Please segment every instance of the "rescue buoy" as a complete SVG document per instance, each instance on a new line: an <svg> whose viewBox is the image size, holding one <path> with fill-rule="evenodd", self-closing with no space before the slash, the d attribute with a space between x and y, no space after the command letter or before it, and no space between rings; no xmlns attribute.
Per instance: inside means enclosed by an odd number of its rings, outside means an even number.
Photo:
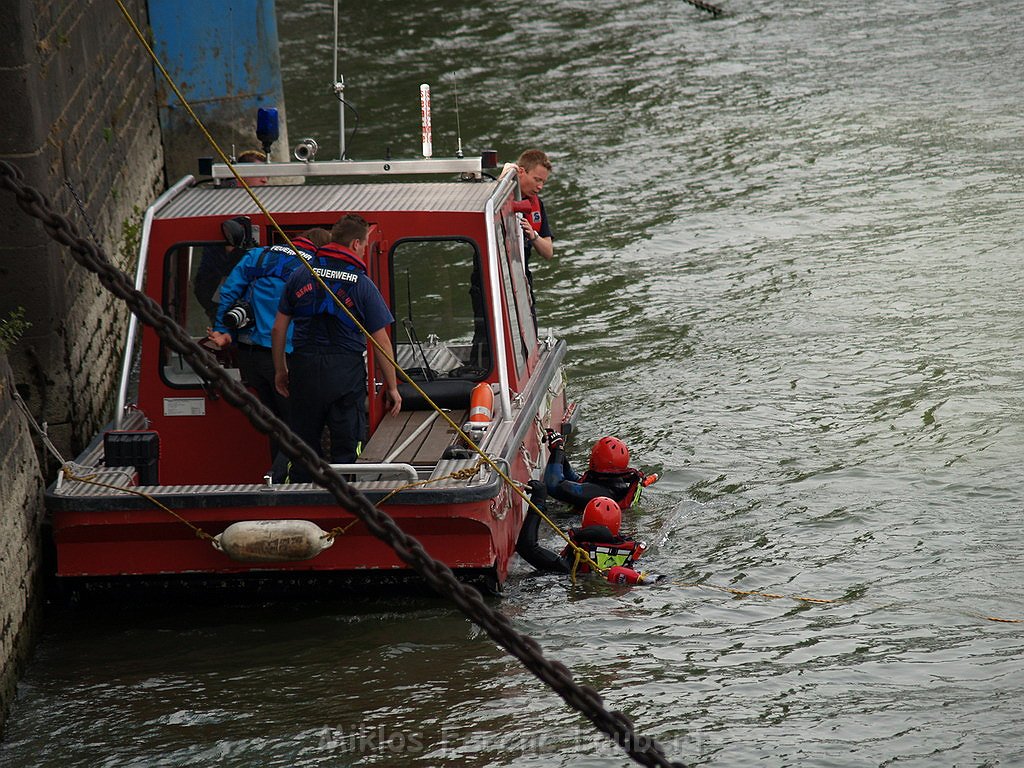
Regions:
<svg viewBox="0 0 1024 768"><path fill-rule="evenodd" d="M638 572L626 566L615 566L608 570L606 577L609 582L615 584L640 584L646 581L644 572Z"/></svg>
<svg viewBox="0 0 1024 768"><path fill-rule="evenodd" d="M326 532L314 523L306 520L260 520L236 522L227 527L224 532L214 538L214 546L234 560L241 562L281 562L311 559L333 545L333 539L326 539Z"/></svg>
<svg viewBox="0 0 1024 768"><path fill-rule="evenodd" d="M493 409L494 397L493 392L489 384L483 382L476 385L472 391L470 400L469 419L470 424L477 426L490 423L493 418Z"/></svg>

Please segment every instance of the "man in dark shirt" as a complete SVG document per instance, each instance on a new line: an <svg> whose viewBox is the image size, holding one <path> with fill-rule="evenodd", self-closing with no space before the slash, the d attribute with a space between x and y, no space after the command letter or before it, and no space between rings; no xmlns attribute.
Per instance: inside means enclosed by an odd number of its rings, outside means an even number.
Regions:
<svg viewBox="0 0 1024 768"><path fill-rule="evenodd" d="M365 405L367 376L363 358L367 340L351 318L305 268L292 273L283 291L272 331L272 347L277 391L291 400L290 419L292 429L318 453L324 425L330 432L330 462L343 464L355 462L365 440L367 419ZM395 320L377 288L367 274L364 259L369 225L359 216L347 213L332 227L331 242L319 249L311 264L331 292L345 305L386 353L375 348L376 360L385 382L390 415L398 415L401 405L395 370L388 358L394 355L386 328ZM288 328L294 322L292 355L286 359L285 348ZM293 468L289 480L304 483L310 479L300 468Z"/></svg>

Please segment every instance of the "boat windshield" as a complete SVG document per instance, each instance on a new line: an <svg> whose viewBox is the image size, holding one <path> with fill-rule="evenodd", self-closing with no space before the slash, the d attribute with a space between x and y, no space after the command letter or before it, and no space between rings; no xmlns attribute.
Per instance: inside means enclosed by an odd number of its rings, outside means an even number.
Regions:
<svg viewBox="0 0 1024 768"><path fill-rule="evenodd" d="M208 327L212 326L219 300L219 288L230 269L223 243L178 243L165 256L163 304L169 315L195 339L206 338ZM161 342L161 374L167 385L181 387L194 387L202 385L202 380L183 359L180 355ZM226 368L236 368L230 353L217 355Z"/></svg>
<svg viewBox="0 0 1024 768"><path fill-rule="evenodd" d="M412 376L425 380L444 378L482 379L491 370L491 357L487 318L481 287L478 247L467 239L410 239L397 242L391 250L391 261L394 314L396 318L396 360Z"/></svg>
<svg viewBox="0 0 1024 768"><path fill-rule="evenodd" d="M445 378L481 380L491 372L492 360L488 315L480 281L480 251L474 242L466 239L409 239L396 242L391 251L392 305L397 324L394 333L396 360L411 375L424 381ZM220 243L177 243L165 256L163 304L167 312L195 339L205 338L219 303L219 288L225 275L210 270L208 264L224 262L215 251L224 249ZM162 344L161 371L163 380L172 387L194 388L204 383L178 353ZM227 369L237 368L229 350L217 355Z"/></svg>

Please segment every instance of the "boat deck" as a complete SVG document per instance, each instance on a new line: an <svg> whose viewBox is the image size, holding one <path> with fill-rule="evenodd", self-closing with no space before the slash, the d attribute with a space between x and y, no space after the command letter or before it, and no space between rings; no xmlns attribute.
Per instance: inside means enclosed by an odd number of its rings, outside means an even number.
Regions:
<svg viewBox="0 0 1024 768"><path fill-rule="evenodd" d="M471 480L447 477L452 473L476 465L476 458L441 459L446 447L452 443L455 433L450 424L433 411L414 411L410 410L384 419L362 452L358 463L389 463L409 465L415 469L420 479L433 479L432 487L436 489L466 488L486 482L489 472L477 473ZM120 495L117 489L135 487L134 468L106 466L102 440L98 440L68 468L76 475L89 478L87 483L61 476L52 491L55 497L91 497ZM264 483L192 486L148 486L146 493L159 496L194 492L201 488L203 493L216 495L241 492L265 492L269 490ZM354 479L354 486L366 492L392 490L408 483L408 478L392 477L371 473ZM146 420L136 411L127 413L123 428L129 430L146 429ZM312 484L298 483L272 486L277 490L286 492L316 489ZM445 411L453 421L461 426L467 418L468 409Z"/></svg>
<svg viewBox="0 0 1024 768"><path fill-rule="evenodd" d="M359 458L359 463L403 463L418 467L434 466L446 448L453 440L455 433L450 424L433 411L403 411L396 416L386 416L364 448ZM468 410L448 411L448 416L457 424L461 425L466 421Z"/></svg>

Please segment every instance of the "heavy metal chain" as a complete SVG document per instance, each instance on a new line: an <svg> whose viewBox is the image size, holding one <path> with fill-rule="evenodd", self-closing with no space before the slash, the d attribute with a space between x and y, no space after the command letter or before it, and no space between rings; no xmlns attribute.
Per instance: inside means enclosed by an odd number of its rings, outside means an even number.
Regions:
<svg viewBox="0 0 1024 768"><path fill-rule="evenodd" d="M417 540L401 530L394 520L352 487L239 382L233 380L211 354L199 346L155 301L135 289L130 277L114 266L98 246L79 236L73 223L54 211L39 191L25 184L20 169L0 159L0 185L14 193L21 208L41 222L51 238L69 248L75 261L97 275L104 287L126 302L133 313L150 326L231 404L241 409L259 431L277 438L285 454L311 472L313 480L330 492L341 506L356 516L372 534L386 543L439 594L446 596L470 619L571 706L622 747L634 762L647 766L679 768L684 764L668 760L659 742L636 733L632 721L623 712L607 710L598 691L575 681L569 669L559 662L546 658L537 642L515 630L508 618L488 605L476 589L459 581L447 566L429 556Z"/></svg>

